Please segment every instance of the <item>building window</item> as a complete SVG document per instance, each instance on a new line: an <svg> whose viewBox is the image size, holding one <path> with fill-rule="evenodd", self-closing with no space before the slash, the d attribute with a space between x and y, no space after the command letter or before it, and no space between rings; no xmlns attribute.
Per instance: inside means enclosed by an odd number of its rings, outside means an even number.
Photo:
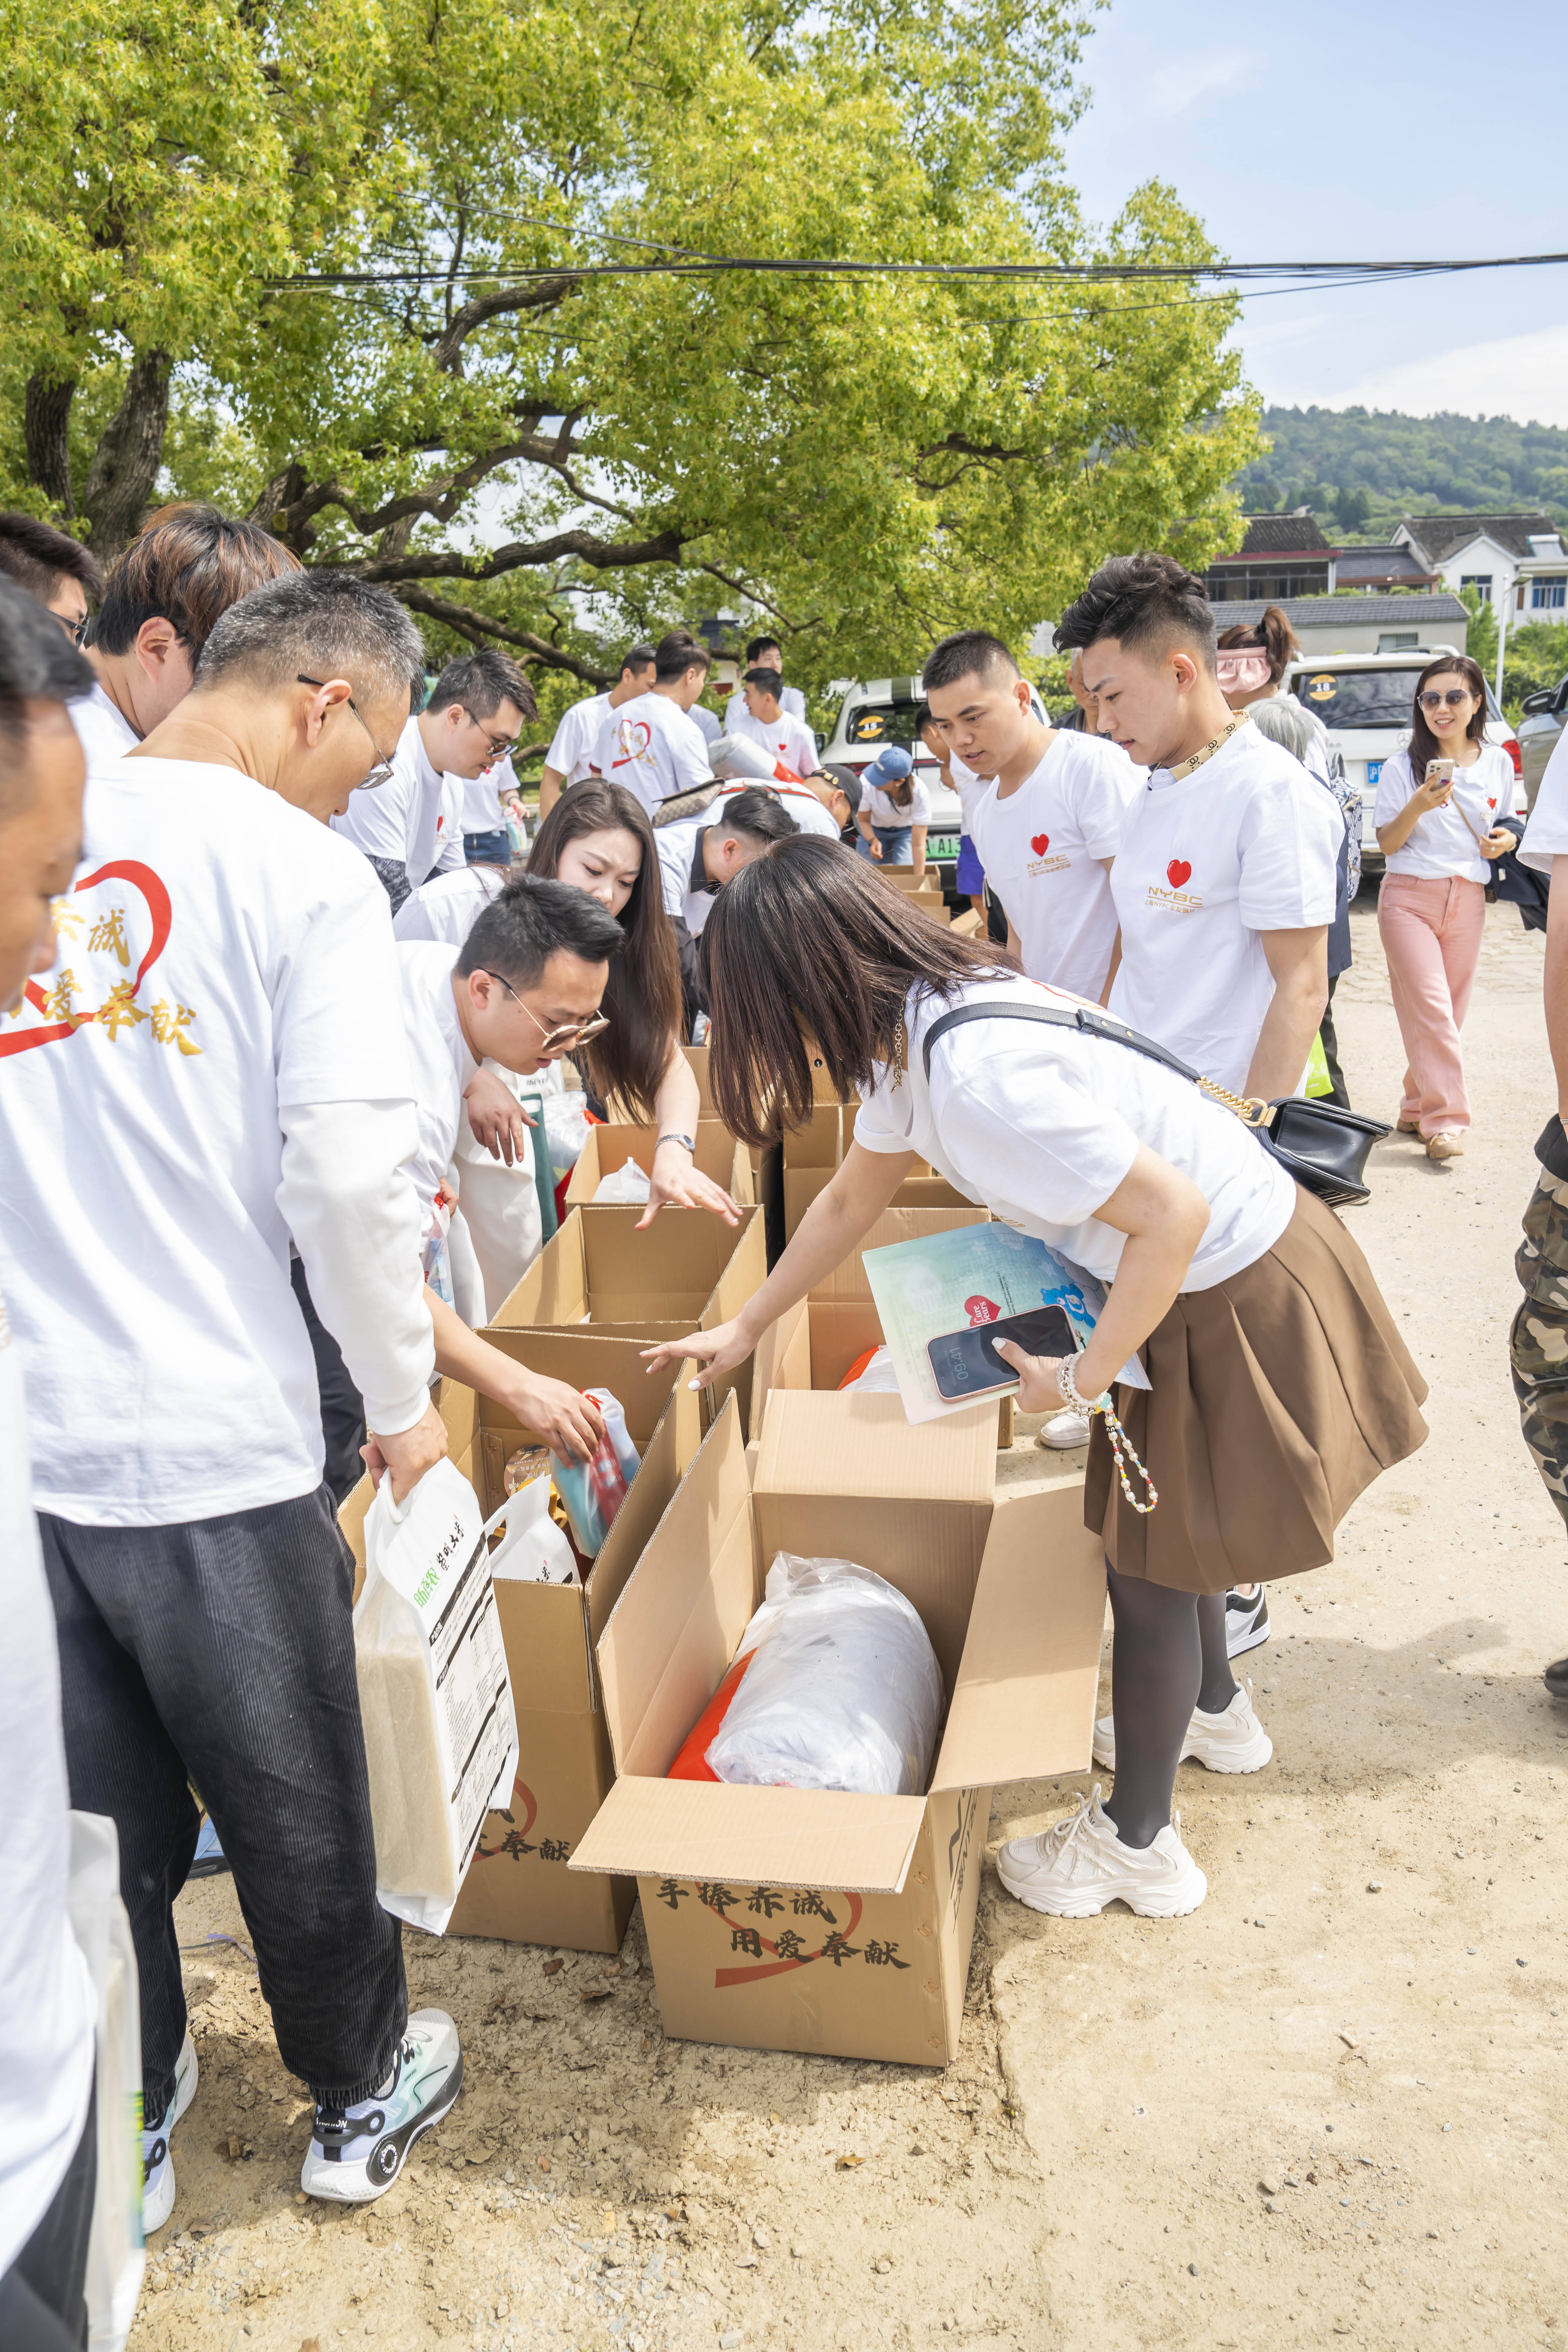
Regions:
<svg viewBox="0 0 1568 2352"><path fill-rule="evenodd" d="M1417 649L1419 643L1419 634L1415 631L1404 632L1386 632L1379 635L1376 650L1379 655L1397 653Z"/></svg>
<svg viewBox="0 0 1568 2352"><path fill-rule="evenodd" d="M1467 588L1475 590L1479 604L1489 604L1492 600L1493 574L1480 575L1461 575L1460 586L1462 591Z"/></svg>
<svg viewBox="0 0 1568 2352"><path fill-rule="evenodd" d="M1568 604L1568 574L1536 576L1531 583L1531 604L1533 610L1563 610Z"/></svg>

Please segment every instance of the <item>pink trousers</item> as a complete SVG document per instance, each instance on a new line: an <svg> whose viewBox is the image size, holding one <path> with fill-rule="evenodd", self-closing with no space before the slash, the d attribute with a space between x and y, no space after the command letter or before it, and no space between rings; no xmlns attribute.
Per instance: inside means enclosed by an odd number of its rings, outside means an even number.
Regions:
<svg viewBox="0 0 1568 2352"><path fill-rule="evenodd" d="M1485 919L1485 888L1479 882L1463 878L1430 879L1389 873L1384 877L1379 899L1379 929L1389 971L1393 1000L1407 1059L1399 1117L1416 1119L1424 1138L1443 1130L1468 1130L1470 1119L1459 1034L1470 1000Z"/></svg>

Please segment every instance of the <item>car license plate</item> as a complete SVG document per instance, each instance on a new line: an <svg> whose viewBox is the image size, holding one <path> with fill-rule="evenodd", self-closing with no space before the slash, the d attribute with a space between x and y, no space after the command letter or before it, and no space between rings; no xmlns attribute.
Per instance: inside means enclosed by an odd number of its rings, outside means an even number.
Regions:
<svg viewBox="0 0 1568 2352"><path fill-rule="evenodd" d="M1369 789L1375 790L1378 784L1384 762L1382 759L1369 759L1366 762L1366 782Z"/></svg>
<svg viewBox="0 0 1568 2352"><path fill-rule="evenodd" d="M926 853L927 860L956 860L959 854L960 841L958 835L928 835Z"/></svg>

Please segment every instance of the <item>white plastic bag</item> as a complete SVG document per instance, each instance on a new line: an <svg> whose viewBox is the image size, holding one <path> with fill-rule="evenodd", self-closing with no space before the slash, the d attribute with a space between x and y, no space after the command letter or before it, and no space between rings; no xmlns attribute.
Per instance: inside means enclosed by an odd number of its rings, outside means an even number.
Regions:
<svg viewBox="0 0 1568 2352"><path fill-rule="evenodd" d="M498 1528L505 1528L501 1540L489 1554L492 1579L574 1585L578 1581L576 1562L569 1540L549 1514L551 1478L546 1473L517 1489L486 1525L486 1539Z"/></svg>
<svg viewBox="0 0 1568 2352"><path fill-rule="evenodd" d="M400 1506L393 1501L390 1476L384 1475L365 1517L366 1580L353 1613L356 1660L376 1852L378 1901L392 1915L436 1935L445 1929L491 1801L501 1802L510 1788L519 1753L514 1707L496 1608L482 1516L474 1489L449 1461L440 1461L424 1475Z"/></svg>
<svg viewBox="0 0 1568 2352"><path fill-rule="evenodd" d="M857 1377L843 1383L841 1392L899 1393L899 1382L889 1349L883 1344L874 1351L869 1361Z"/></svg>
<svg viewBox="0 0 1568 2352"><path fill-rule="evenodd" d="M557 1181L574 1168L584 1144L589 1129L585 1092L578 1091L543 1097L544 1127L552 1170Z"/></svg>
<svg viewBox="0 0 1568 2352"><path fill-rule="evenodd" d="M923 1795L945 1704L941 1673L923 1624L910 1602L876 1573L844 1560L803 1558L780 1552L769 1569L763 1606L756 1612L740 1648L756 1652L705 1759L721 1781L887 1795Z"/></svg>
<svg viewBox="0 0 1568 2352"><path fill-rule="evenodd" d="M67 1903L71 1929L87 1962L99 2000L96 2042L97 2177L85 2282L89 2318L89 2352L122 2352L135 2312L145 2264L142 2221L142 2066L138 1974L130 1922L120 1891L118 1836L112 1818L72 1811L69 1816L69 1862Z"/></svg>
<svg viewBox="0 0 1568 2352"><path fill-rule="evenodd" d="M623 1165L602 1178L594 1195L596 1203L646 1205L650 1197L651 1178L635 1159L628 1158Z"/></svg>
<svg viewBox="0 0 1568 2352"><path fill-rule="evenodd" d="M582 1392L598 1405L605 1422L606 1436L589 1463L567 1463L554 1455L554 1485L563 1502L577 1547L590 1560L596 1557L640 1465L640 1456L629 1436L623 1409L608 1390L588 1389Z"/></svg>

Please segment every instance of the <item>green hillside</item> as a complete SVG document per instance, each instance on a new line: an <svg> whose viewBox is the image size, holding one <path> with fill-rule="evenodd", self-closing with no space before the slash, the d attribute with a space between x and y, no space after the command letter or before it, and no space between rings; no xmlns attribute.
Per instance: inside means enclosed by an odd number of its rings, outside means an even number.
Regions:
<svg viewBox="0 0 1568 2352"><path fill-rule="evenodd" d="M1261 422L1273 447L1236 478L1245 507L1249 511L1288 511L1309 505L1329 536L1381 540L1402 514L1438 509L1505 511L1542 509L1568 527L1568 429L1452 415L1425 417L1359 409L1267 408Z"/></svg>

